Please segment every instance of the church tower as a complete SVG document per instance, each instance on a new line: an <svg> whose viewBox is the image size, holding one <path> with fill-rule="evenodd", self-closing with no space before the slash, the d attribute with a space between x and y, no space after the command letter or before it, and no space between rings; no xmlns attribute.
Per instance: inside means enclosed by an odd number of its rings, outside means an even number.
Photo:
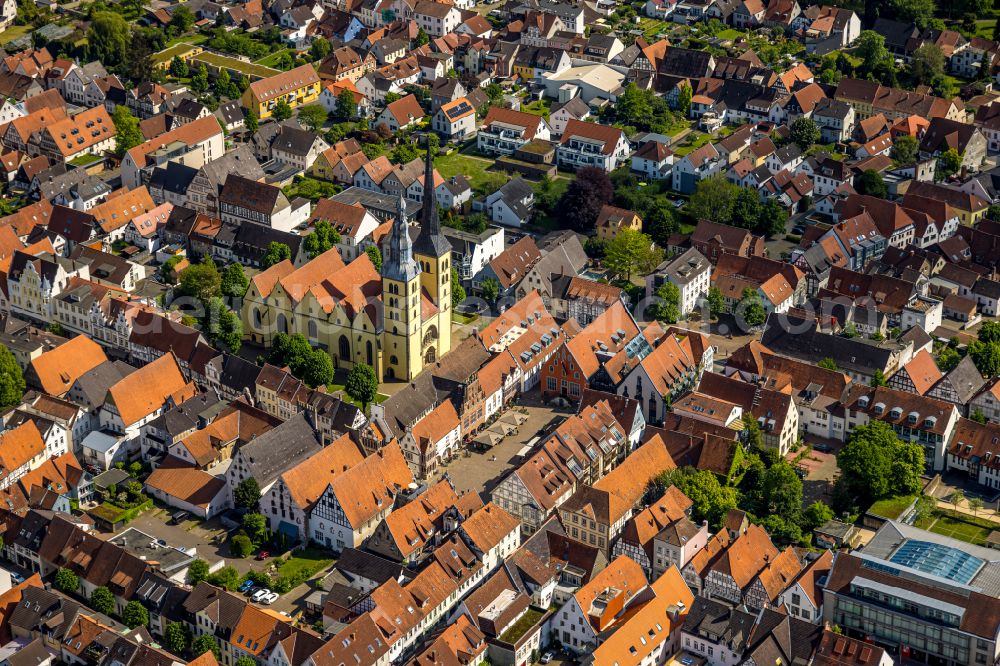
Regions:
<svg viewBox="0 0 1000 666"><path fill-rule="evenodd" d="M382 356L384 377L388 379L396 378L408 381L418 374L422 367L421 342L421 269L414 257L406 216L406 203L400 191L397 207L396 221L393 225L381 271L382 276L383 324L384 332L382 350Z"/></svg>
<svg viewBox="0 0 1000 666"><path fill-rule="evenodd" d="M424 365L432 364L451 349L451 245L441 232L436 196L431 144L428 143L423 184L423 198L421 216L421 232L414 245L414 253L421 269L420 283L437 309L437 313L423 323L421 350Z"/></svg>

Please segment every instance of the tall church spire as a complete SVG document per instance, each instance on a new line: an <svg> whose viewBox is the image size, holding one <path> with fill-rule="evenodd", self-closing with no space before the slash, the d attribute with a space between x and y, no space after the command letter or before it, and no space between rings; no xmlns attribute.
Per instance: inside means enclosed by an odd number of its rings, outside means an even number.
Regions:
<svg viewBox="0 0 1000 666"><path fill-rule="evenodd" d="M382 277L402 282L408 282L420 275L420 268L413 256L413 245L407 228L406 207L406 202L400 190L397 206L396 220L393 225L388 245L388 255L383 262Z"/></svg>
<svg viewBox="0 0 1000 666"><path fill-rule="evenodd" d="M421 215L421 232L414 246L416 253L424 256L441 257L451 253L451 245L441 233L439 216L435 192L434 172L432 151L433 147L429 137L428 139L423 186L424 194Z"/></svg>

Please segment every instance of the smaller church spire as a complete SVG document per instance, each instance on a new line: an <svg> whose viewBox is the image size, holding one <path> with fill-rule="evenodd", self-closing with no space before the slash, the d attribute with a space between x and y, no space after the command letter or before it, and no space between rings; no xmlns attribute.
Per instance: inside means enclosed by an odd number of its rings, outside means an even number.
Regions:
<svg viewBox="0 0 1000 666"><path fill-rule="evenodd" d="M388 243L388 253L382 265L382 277L401 282L408 282L416 278L420 273L420 268L413 256L413 244L409 236L406 212L406 203L401 190L397 202L397 212Z"/></svg>
<svg viewBox="0 0 1000 666"><path fill-rule="evenodd" d="M423 185L423 197L421 216L421 232L415 244L415 251L420 255L438 258L450 254L451 246L447 239L442 235L435 190L433 159L433 153L435 144L428 134Z"/></svg>

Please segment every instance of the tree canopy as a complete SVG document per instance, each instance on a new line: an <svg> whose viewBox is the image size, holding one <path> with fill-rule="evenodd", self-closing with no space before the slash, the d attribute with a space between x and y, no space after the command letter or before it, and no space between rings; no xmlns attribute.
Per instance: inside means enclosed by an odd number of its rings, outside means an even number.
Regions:
<svg viewBox="0 0 1000 666"><path fill-rule="evenodd" d="M327 220L321 219L315 224L312 232L303 241L303 246L308 253L309 258L312 259L331 249L336 245L341 242L341 235Z"/></svg>
<svg viewBox="0 0 1000 666"><path fill-rule="evenodd" d="M594 167L584 167L578 171L559 201L557 211L563 227L582 232L592 231L597 220L601 209L604 205L610 203L614 194L614 188L608 175L604 170Z"/></svg>
<svg viewBox="0 0 1000 666"><path fill-rule="evenodd" d="M650 237L631 228L623 228L606 245L604 260L604 265L618 278L630 283L634 274L644 275L649 273L662 261L663 255L662 251L655 247Z"/></svg>
<svg viewBox="0 0 1000 666"><path fill-rule="evenodd" d="M142 144L144 139L139 122L126 105L118 104L112 114L112 120L116 130L116 147L115 151L118 156L123 156L125 152L133 147Z"/></svg>
<svg viewBox="0 0 1000 666"><path fill-rule="evenodd" d="M860 506L865 506L880 499L917 493L920 488L920 475L924 472L925 461L923 449L918 443L901 441L889 424L875 420L863 426L858 426L853 429L846 444L837 455L837 462L841 472L838 482L838 494L842 503Z"/></svg>
<svg viewBox="0 0 1000 666"><path fill-rule="evenodd" d="M6 345L0 344L0 407L5 408L19 404L26 388L26 383L21 368L13 354Z"/></svg>
<svg viewBox="0 0 1000 666"><path fill-rule="evenodd" d="M367 411L367 406L376 398L378 391L378 378L374 369L366 364L357 362L349 372L345 384L345 392L354 400L362 403L363 409Z"/></svg>

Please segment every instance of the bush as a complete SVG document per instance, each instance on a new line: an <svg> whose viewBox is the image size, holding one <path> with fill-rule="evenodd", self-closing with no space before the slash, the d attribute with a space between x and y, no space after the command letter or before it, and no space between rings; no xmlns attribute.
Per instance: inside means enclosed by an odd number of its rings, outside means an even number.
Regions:
<svg viewBox="0 0 1000 666"><path fill-rule="evenodd" d="M241 559L249 556L253 551L253 545L248 536L240 534L234 537L231 541L231 551L233 556Z"/></svg>

